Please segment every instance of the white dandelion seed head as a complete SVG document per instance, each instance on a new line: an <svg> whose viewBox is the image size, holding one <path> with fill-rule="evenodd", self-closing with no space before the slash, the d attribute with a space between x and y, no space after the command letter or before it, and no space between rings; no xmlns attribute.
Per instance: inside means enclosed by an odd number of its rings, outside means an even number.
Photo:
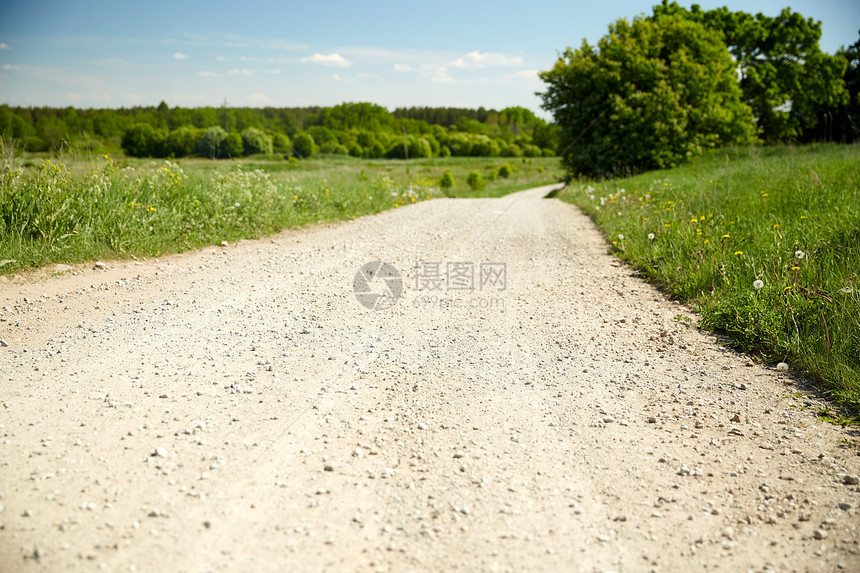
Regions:
<svg viewBox="0 0 860 573"><path fill-rule="evenodd" d="M655 234L653 233L649 233L647 236L649 240L654 240L655 236Z"/></svg>
<svg viewBox="0 0 860 573"><path fill-rule="evenodd" d="M618 239L623 241L624 240L624 236L623 234L619 234L618 237Z"/></svg>
<svg viewBox="0 0 860 573"><path fill-rule="evenodd" d="M776 368L778 372L786 372L790 369L788 364L784 362L779 362Z"/></svg>
<svg viewBox="0 0 860 573"><path fill-rule="evenodd" d="M757 290L763 288L764 284L765 283L761 280L755 280L753 284L754 288Z"/></svg>
<svg viewBox="0 0 860 573"><path fill-rule="evenodd" d="M848 286L849 287L844 287L838 291L841 293L846 294L851 294L853 291L852 287Z"/></svg>
<svg viewBox="0 0 860 573"><path fill-rule="evenodd" d="M796 258L801 259L805 257L805 253L801 250L798 250L794 253Z"/></svg>

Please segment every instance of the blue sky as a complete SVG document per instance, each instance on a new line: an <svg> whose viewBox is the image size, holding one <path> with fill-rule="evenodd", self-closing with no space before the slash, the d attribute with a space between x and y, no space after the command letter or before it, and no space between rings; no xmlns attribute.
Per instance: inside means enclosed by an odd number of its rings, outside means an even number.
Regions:
<svg viewBox="0 0 860 573"><path fill-rule="evenodd" d="M0 3L0 103L27 106L113 107L158 104L162 99L172 106L228 105L253 107L331 105L346 101L370 101L393 109L400 106L505 107L519 104L538 112L540 101L533 93L543 89L536 72L550 68L560 51L585 39L595 43L613 20L649 11L656 0L611 0L563 3L539 0L523 3L434 0L430 2L310 2L221 1L193 2L87 0L83 1L7 0ZM807 17L822 21L822 48L830 53L857 40L860 26L860 4L854 0L756 1L699 2L705 9L725 5L732 9L774 15L787 4Z"/></svg>

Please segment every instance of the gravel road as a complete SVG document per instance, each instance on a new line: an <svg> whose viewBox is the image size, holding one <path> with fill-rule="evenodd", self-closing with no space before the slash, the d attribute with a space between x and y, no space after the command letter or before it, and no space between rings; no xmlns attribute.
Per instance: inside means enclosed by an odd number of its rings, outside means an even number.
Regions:
<svg viewBox="0 0 860 573"><path fill-rule="evenodd" d="M0 279L0 570L4 571L620 571L860 571L860 465L855 431L821 422L815 414L821 403L793 373L753 364L695 327L696 315L667 299L611 256L594 225L570 205L544 198L548 187L494 199L434 200L341 224L289 231L273 237L152 260L54 268L26 277ZM403 294L391 308L368 310L353 293L362 264L379 260L402 273ZM367 287L371 299L397 281L376 275Z"/></svg>

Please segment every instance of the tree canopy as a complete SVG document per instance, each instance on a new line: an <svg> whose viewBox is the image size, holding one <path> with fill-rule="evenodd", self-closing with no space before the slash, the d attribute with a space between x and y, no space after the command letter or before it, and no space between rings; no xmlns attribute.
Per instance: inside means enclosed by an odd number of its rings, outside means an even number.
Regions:
<svg viewBox="0 0 860 573"><path fill-rule="evenodd" d="M657 22L667 16L678 16L701 24L719 33L736 62L740 85L746 102L753 111L762 138L766 141L785 141L802 138L804 130L814 128L820 119L816 111L822 108L831 108L847 103L848 95L843 78L847 63L841 55L828 55L820 50L821 23L785 8L775 17L731 11L725 7L707 11L694 4L689 10L675 3L664 0L654 8L650 21Z"/></svg>
<svg viewBox="0 0 860 573"><path fill-rule="evenodd" d="M568 47L551 70L540 73L548 88L541 94L544 109L552 112L559 127L559 152L566 167L573 173L597 177L625 174L648 169L671 167L711 147L728 143L748 143L754 140L755 132L750 108L742 101L742 94L735 75L734 64L718 33L697 22L673 14L651 19L637 17L631 22L621 19L609 26L609 33L592 46L585 41L577 51Z"/></svg>
<svg viewBox="0 0 860 573"><path fill-rule="evenodd" d="M462 154L521 156L549 155L555 152L556 128L524 108L513 107L501 110L440 108L414 108L392 112L381 106L365 102L349 102L330 107L288 108L172 108L162 101L158 106L121 109L27 108L0 105L0 135L14 139L27 151L43 151L71 145L87 146L88 150L101 152L121 146L129 156L182 157L195 154L213 158L233 157L243 154L279 154L307 157L316 152L348 155L369 158L451 155L453 146Z"/></svg>

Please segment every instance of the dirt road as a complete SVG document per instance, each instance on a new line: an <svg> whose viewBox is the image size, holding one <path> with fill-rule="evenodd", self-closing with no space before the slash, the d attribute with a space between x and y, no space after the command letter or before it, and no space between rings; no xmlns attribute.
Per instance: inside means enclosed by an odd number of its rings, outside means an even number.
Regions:
<svg viewBox="0 0 860 573"><path fill-rule="evenodd" d="M545 187L499 199L435 200L342 224L282 233L277 237L160 259L65 269L64 275L0 281L0 388L0 570L5 571L552 571L860 571L858 447L845 444L858 435L816 419L817 399L800 393L794 375L749 362L694 327L695 315L665 298L610 256L594 225L571 206L545 198ZM369 261L385 261L402 275L402 295L393 307L371 311L360 303L386 307L385 288L397 295L396 274L355 275Z"/></svg>

